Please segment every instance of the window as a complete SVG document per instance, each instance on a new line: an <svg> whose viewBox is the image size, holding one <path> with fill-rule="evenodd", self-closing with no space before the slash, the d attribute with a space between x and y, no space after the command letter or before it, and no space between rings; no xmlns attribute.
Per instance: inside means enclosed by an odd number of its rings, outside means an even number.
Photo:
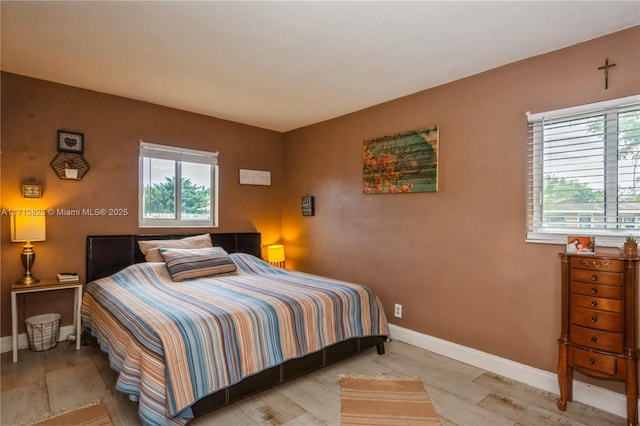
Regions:
<svg viewBox="0 0 640 426"><path fill-rule="evenodd" d="M139 226L144 227L217 227L218 211L218 153L166 146L141 141L139 153Z"/></svg>
<svg viewBox="0 0 640 426"><path fill-rule="evenodd" d="M551 112L528 115L527 206L527 241L534 242L566 243L566 235L584 233L597 236L598 245L618 245L627 234L640 234L640 95Z"/></svg>

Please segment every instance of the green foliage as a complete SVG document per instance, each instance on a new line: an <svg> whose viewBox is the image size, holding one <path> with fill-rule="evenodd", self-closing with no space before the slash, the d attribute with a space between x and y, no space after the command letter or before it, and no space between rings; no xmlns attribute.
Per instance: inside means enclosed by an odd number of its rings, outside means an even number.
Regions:
<svg viewBox="0 0 640 426"><path fill-rule="evenodd" d="M210 188L206 188L203 186L198 186L192 183L190 179L182 179L182 203L181 207L183 215L195 215L200 216L208 214L210 206Z"/></svg>
<svg viewBox="0 0 640 426"><path fill-rule="evenodd" d="M603 191L598 191L594 190L587 185L575 179L567 179L547 174L544 178L544 204L550 204L573 203L591 203L604 201L604 195Z"/></svg>
<svg viewBox="0 0 640 426"><path fill-rule="evenodd" d="M145 213L150 214L168 213L173 214L175 213L175 181L174 177L167 177L165 182L161 183L156 183L151 186L146 186L144 189Z"/></svg>
<svg viewBox="0 0 640 426"><path fill-rule="evenodd" d="M636 243L636 238L632 235L630 235L626 237L626 242L629 243Z"/></svg>
<svg viewBox="0 0 640 426"><path fill-rule="evenodd" d="M145 187L144 191L145 211L148 214L169 214L174 215L176 210L175 207L175 177L167 177L164 182ZM181 207L183 215L202 215L208 213L210 204L210 188L193 184L190 179L182 179L182 200Z"/></svg>

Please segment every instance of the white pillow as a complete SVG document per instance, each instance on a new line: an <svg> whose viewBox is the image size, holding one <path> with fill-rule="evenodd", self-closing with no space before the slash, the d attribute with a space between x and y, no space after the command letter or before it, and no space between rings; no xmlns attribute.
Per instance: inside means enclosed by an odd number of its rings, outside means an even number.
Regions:
<svg viewBox="0 0 640 426"><path fill-rule="evenodd" d="M166 240L154 240L138 241L139 248L144 255L147 262L164 262L163 258L159 252L158 248L179 248L184 249L205 248L209 248L213 247L209 233L188 237L180 239Z"/></svg>

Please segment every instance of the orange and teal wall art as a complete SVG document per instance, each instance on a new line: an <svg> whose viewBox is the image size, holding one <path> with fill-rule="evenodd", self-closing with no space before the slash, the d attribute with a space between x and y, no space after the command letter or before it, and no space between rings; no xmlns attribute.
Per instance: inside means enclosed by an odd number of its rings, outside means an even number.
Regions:
<svg viewBox="0 0 640 426"><path fill-rule="evenodd" d="M382 194L424 192L436 192L438 188L438 150L439 136L438 125L427 128L363 141L363 193L368 194Z"/></svg>

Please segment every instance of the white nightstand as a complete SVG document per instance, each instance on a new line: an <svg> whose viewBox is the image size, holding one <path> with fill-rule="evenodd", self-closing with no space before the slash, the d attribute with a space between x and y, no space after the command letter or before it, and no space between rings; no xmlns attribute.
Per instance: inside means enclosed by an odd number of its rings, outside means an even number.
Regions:
<svg viewBox="0 0 640 426"><path fill-rule="evenodd" d="M18 322L17 295L20 294L54 290L71 289L75 289L74 296L74 326L76 334L76 349L80 349L81 343L81 310L83 282L60 282L56 279L50 280L43 280L37 283L28 285L17 284L13 284L11 288L12 331L13 361L15 364L18 360Z"/></svg>

